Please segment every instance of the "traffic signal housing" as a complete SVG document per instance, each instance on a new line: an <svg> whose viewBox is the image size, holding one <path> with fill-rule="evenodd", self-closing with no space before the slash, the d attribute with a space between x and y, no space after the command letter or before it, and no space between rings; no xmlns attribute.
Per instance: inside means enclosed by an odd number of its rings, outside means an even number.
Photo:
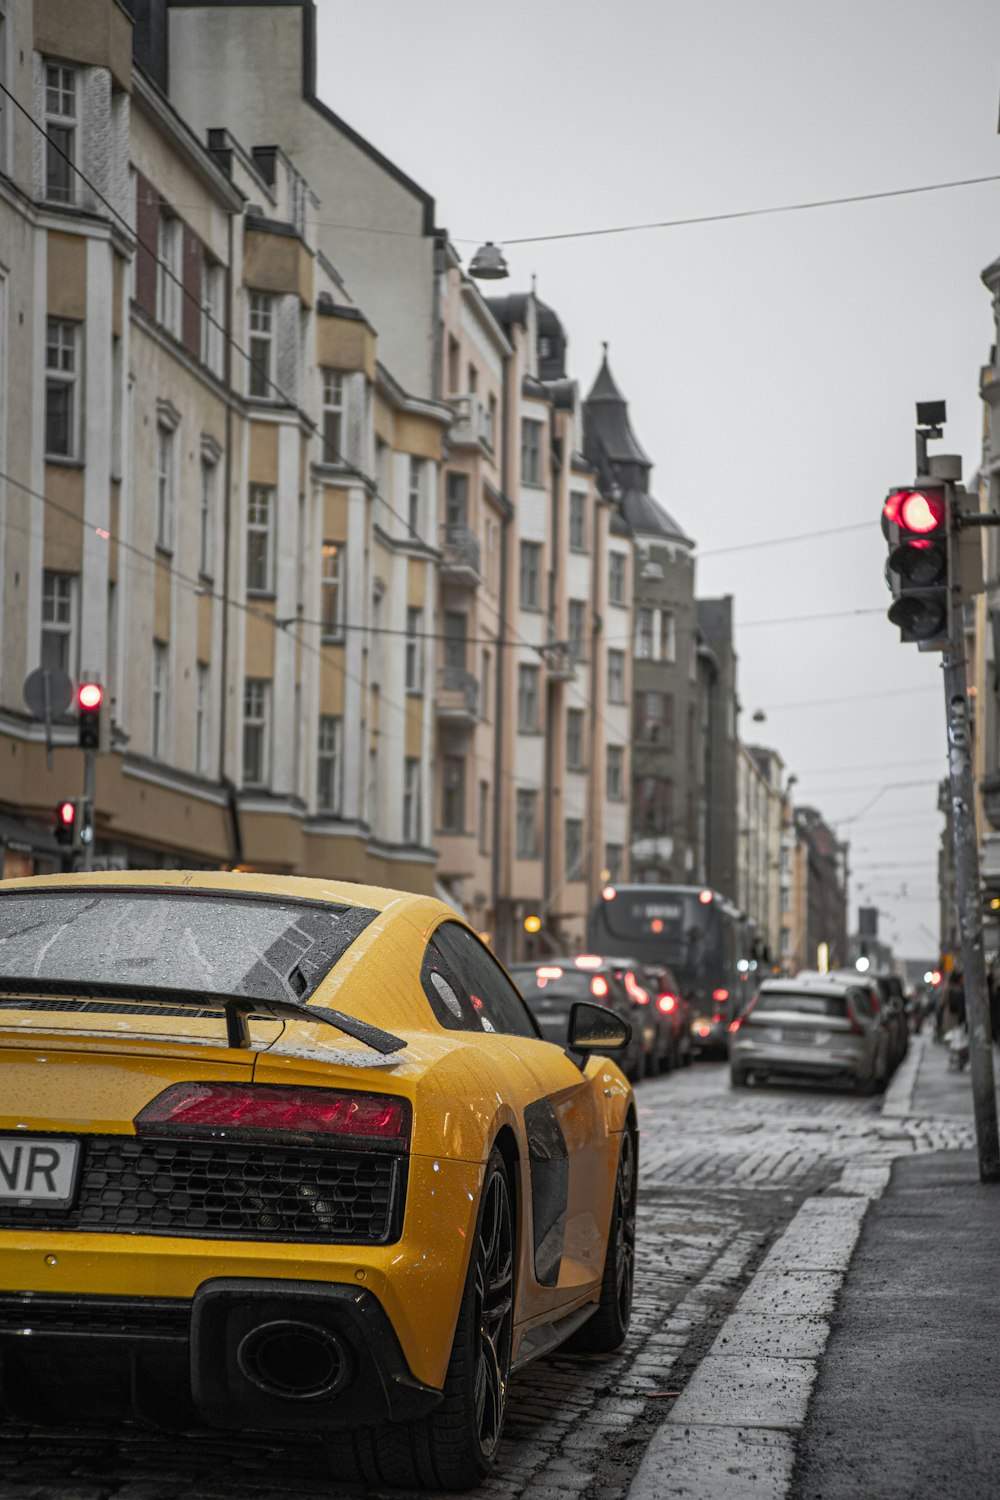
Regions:
<svg viewBox="0 0 1000 1500"><path fill-rule="evenodd" d="M946 644L949 624L949 584L952 511L950 488L940 483L890 491L883 505L882 528L889 544L886 578L895 598L887 617L899 628L902 642L916 642L924 649L939 649Z"/></svg>
<svg viewBox="0 0 1000 1500"><path fill-rule="evenodd" d="M67 799L59 803L55 811L55 817L54 836L58 844L71 847L76 843L77 805L75 801Z"/></svg>
<svg viewBox="0 0 1000 1500"><path fill-rule="evenodd" d="M103 689L99 683L92 681L82 682L77 690L78 730L78 743L80 748L87 750L98 750L100 746L100 717L104 694Z"/></svg>

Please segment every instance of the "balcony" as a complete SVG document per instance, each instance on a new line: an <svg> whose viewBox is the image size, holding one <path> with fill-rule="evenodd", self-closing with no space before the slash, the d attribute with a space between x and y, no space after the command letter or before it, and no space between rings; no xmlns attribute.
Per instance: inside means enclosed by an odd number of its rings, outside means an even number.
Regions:
<svg viewBox="0 0 1000 1500"><path fill-rule="evenodd" d="M479 539L471 529L461 523L447 523L440 526L439 543L441 553L440 576L443 583L459 584L466 587L477 587L481 579L480 565L481 559L481 549Z"/></svg>
<svg viewBox="0 0 1000 1500"><path fill-rule="evenodd" d="M549 680L555 682L567 682L575 680L577 673L577 659L568 643L553 641L541 649L541 654Z"/></svg>
<svg viewBox="0 0 1000 1500"><path fill-rule="evenodd" d="M436 705L438 718L451 724L463 727L472 727L478 720L479 683L475 676L463 668L455 666L444 666L438 672L438 691Z"/></svg>
<svg viewBox="0 0 1000 1500"><path fill-rule="evenodd" d="M456 415L448 435L452 448L475 448L492 454L494 445L493 419L490 409L477 395L469 394L450 398L449 403Z"/></svg>

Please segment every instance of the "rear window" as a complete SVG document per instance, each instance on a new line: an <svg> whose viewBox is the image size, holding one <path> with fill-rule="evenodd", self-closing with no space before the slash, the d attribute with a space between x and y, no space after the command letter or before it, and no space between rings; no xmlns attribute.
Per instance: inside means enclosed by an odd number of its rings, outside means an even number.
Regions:
<svg viewBox="0 0 1000 1500"><path fill-rule="evenodd" d="M568 1010L573 1003L581 1001L591 1001L595 999L591 986L594 976L591 972L566 969L559 978L551 978L532 970L515 972L514 977L531 1008L536 1011L551 1009Z"/></svg>
<svg viewBox="0 0 1000 1500"><path fill-rule="evenodd" d="M372 909L308 902L181 891L92 890L15 892L0 896L0 1005L4 978L70 981L98 989L103 982L272 999L302 1000L309 997L344 952L377 915Z"/></svg>
<svg viewBox="0 0 1000 1500"><path fill-rule="evenodd" d="M770 993L762 991L758 997L754 1014L773 1012L794 1013L830 1018L847 1019L846 997L842 995L826 995L809 992L776 992Z"/></svg>

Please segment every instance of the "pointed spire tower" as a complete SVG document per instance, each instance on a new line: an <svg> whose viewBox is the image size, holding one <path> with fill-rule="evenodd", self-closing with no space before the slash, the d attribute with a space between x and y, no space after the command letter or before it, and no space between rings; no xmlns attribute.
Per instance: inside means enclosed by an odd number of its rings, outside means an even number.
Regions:
<svg viewBox="0 0 1000 1500"><path fill-rule="evenodd" d="M633 431L627 403L611 373L608 358L608 344L602 343L602 362L593 386L584 403L584 455L595 467L605 488L617 487L621 495L622 513L633 534L661 536L693 546L693 542L650 493L649 486L653 464Z"/></svg>

